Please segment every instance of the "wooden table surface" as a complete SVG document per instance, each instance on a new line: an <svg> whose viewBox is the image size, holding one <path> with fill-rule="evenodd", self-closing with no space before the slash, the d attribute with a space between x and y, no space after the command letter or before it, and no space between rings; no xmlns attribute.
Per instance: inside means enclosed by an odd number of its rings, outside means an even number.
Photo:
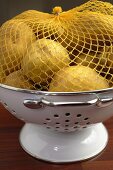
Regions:
<svg viewBox="0 0 113 170"><path fill-rule="evenodd" d="M113 170L113 118L112 118L104 123L106 126L108 130L109 134L109 140L108 144L106 148L101 154L94 158L90 160L82 162L62 165L58 165L52 164L37 160L33 158L23 151L23 150L20 146L18 138L20 130L24 123L19 120L15 118L7 111L0 104L0 170Z"/></svg>

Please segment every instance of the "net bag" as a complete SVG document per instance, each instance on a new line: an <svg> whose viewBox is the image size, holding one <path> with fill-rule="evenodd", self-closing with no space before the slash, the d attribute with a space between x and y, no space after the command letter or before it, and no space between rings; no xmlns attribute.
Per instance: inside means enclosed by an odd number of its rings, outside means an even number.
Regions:
<svg viewBox="0 0 113 170"><path fill-rule="evenodd" d="M10 86L20 88L26 89L47 91L56 92L65 92L88 91L92 90L105 89L113 86L113 15L112 17L113 6L111 3L96 1L90 1L80 6L65 12L63 12L61 7L54 7L52 14L44 13L39 11L33 10L28 10L6 22L1 26L0 31L0 83ZM100 9L99 4L102 4Z"/></svg>

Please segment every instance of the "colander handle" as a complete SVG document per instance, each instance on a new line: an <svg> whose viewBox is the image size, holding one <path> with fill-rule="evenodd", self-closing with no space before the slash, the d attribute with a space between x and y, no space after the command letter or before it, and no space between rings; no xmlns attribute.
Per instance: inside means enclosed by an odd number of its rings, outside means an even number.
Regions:
<svg viewBox="0 0 113 170"><path fill-rule="evenodd" d="M47 106L51 107L64 106L88 106L97 104L99 101L99 99L98 98L85 102L76 102L78 101L74 102L52 102L47 100L43 98L42 98L38 100L32 99L28 99L24 100L23 104L27 107L31 109L35 109Z"/></svg>

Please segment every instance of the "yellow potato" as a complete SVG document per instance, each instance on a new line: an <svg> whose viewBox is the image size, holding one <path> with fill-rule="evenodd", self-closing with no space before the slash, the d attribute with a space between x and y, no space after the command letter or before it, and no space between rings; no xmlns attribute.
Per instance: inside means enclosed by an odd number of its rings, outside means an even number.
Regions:
<svg viewBox="0 0 113 170"><path fill-rule="evenodd" d="M5 23L4 23L0 29L0 63L2 63L4 70L9 73L14 71L20 68L20 62L25 54L29 45L36 40L35 36L31 29L21 20L10 20Z"/></svg>
<svg viewBox="0 0 113 170"><path fill-rule="evenodd" d="M96 0L89 0L89 1L71 10L74 11L81 12L85 11L89 11L103 13L104 14L113 15L113 5L112 4L108 2L104 2L99 0L100 1Z"/></svg>
<svg viewBox="0 0 113 170"><path fill-rule="evenodd" d="M53 78L52 82L50 84L49 91L54 92L70 92L87 91L96 90L109 88L109 86L106 80L102 77L94 70L88 67L84 66L72 66L61 70L58 72L56 74Z"/></svg>
<svg viewBox="0 0 113 170"><path fill-rule="evenodd" d="M70 59L68 55L67 50L60 44L59 43L52 40L46 39L40 39L35 42L29 47L28 51L24 57L21 64L23 71L24 75L25 75L30 79L36 83L38 84L43 83L47 83L48 79L50 79L54 76L55 72L56 72L63 68L68 66L70 61Z"/></svg>
<svg viewBox="0 0 113 170"><path fill-rule="evenodd" d="M33 24L36 24L41 22L45 23L45 20L47 20L51 18L53 18L51 14L42 12L41 11L33 10L29 10L25 11L22 13L14 17L13 19L21 19L25 22L29 24L30 23L32 23L31 28Z"/></svg>
<svg viewBox="0 0 113 170"><path fill-rule="evenodd" d="M5 80L4 84L6 84L6 85L18 88L29 89L34 89L34 86L30 83L26 77L24 77L21 70L17 71L16 71L8 75Z"/></svg>
<svg viewBox="0 0 113 170"><path fill-rule="evenodd" d="M0 83L4 83L6 76L5 72L1 66L0 67Z"/></svg>
<svg viewBox="0 0 113 170"><path fill-rule="evenodd" d="M30 19L34 20L32 19L37 18L40 16L41 17L42 16L43 17L45 15L50 15L46 13L46 14L42 12L35 10L28 10L26 11L25 11L18 15L13 18L14 19L19 19L32 20Z"/></svg>
<svg viewBox="0 0 113 170"><path fill-rule="evenodd" d="M68 39L69 37L64 37L67 36L67 31L65 27L65 25L64 27L60 21L59 23L59 21L55 15L41 12L39 11L33 10L29 10L27 11L26 11L20 14L13 18L14 19L21 19L28 25L29 25L35 34L37 39L47 38L53 40L60 42L64 47L68 46L68 41L69 43ZM66 40L64 39L66 38Z"/></svg>
<svg viewBox="0 0 113 170"><path fill-rule="evenodd" d="M58 27L57 26L57 30L54 24L56 24L56 22L52 23L52 27L51 28L51 23L50 21L52 17L52 15L48 13L44 13L36 10L28 10L20 14L13 18L14 19L21 19L28 25L29 25L35 34L38 40L39 39L46 37L52 38L51 37L55 35L53 35L53 31L50 30L55 28L57 31Z"/></svg>

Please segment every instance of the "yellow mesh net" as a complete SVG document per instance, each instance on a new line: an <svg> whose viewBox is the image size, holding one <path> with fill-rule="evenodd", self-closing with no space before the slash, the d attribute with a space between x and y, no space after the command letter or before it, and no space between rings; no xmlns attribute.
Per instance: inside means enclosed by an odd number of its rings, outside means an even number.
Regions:
<svg viewBox="0 0 113 170"><path fill-rule="evenodd" d="M27 89L47 91L66 92L87 91L92 90L105 89L113 86L113 15L113 5L109 3L95 0L92 0L80 6L68 11L62 12L62 7L55 7L52 14L44 13L39 11L33 10L28 10L6 22L1 26L0 31L0 83L2 83L14 87Z"/></svg>

